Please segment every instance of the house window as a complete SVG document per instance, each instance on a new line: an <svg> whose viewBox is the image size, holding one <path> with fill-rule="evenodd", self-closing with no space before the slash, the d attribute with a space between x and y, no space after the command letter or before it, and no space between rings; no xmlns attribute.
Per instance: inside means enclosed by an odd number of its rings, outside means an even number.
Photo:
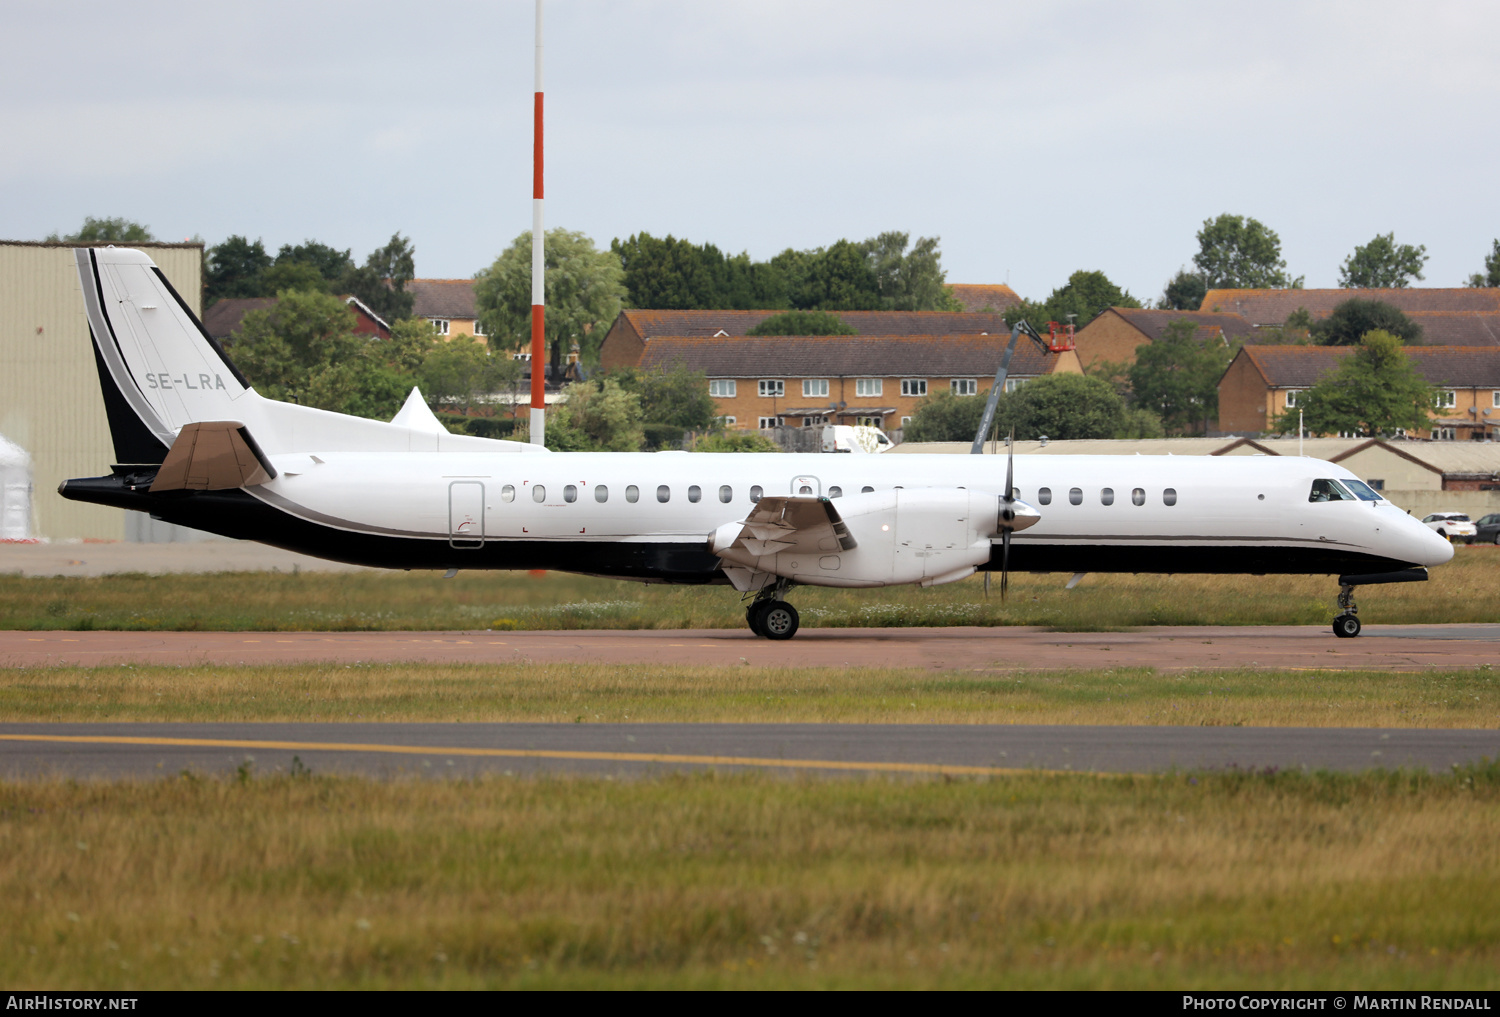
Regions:
<svg viewBox="0 0 1500 1017"><path fill-rule="evenodd" d="M450 331L450 320L441 318L430 318L429 321L439 335L448 335Z"/></svg>
<svg viewBox="0 0 1500 1017"><path fill-rule="evenodd" d="M484 329L482 322L476 318L473 323L473 334L476 336L483 337L487 335L487 333Z"/></svg>
<svg viewBox="0 0 1500 1017"><path fill-rule="evenodd" d="M881 397L883 392L883 380L878 378L856 379L856 397ZM1496 392L1496 405L1500 407L1500 392Z"/></svg>
<svg viewBox="0 0 1500 1017"><path fill-rule="evenodd" d="M1021 378L1007 378L1005 385L1005 393L1013 393L1020 387L1026 383L1029 379Z"/></svg>
<svg viewBox="0 0 1500 1017"><path fill-rule="evenodd" d="M1437 427L1433 432L1433 439L1441 441L1451 441L1456 440L1456 430L1452 427Z"/></svg>
<svg viewBox="0 0 1500 1017"><path fill-rule="evenodd" d="M1297 389L1287 390L1285 405L1288 408L1298 408L1300 404L1300 397L1306 390Z"/></svg>
<svg viewBox="0 0 1500 1017"><path fill-rule="evenodd" d="M724 428L735 426L737 422L737 417L730 415L732 416L721 416L717 418L720 427L726 427Z"/></svg>
<svg viewBox="0 0 1500 1017"><path fill-rule="evenodd" d="M912 418L909 416L902 416L900 419L902 428L906 427L910 422Z"/></svg>
<svg viewBox="0 0 1500 1017"><path fill-rule="evenodd" d="M1447 390L1438 392L1437 403L1437 408L1452 408L1456 407L1456 390Z"/></svg>
<svg viewBox="0 0 1500 1017"><path fill-rule="evenodd" d="M921 397L927 395L927 379L903 379L901 383L901 395L909 397Z"/></svg>
<svg viewBox="0 0 1500 1017"><path fill-rule="evenodd" d="M813 426L822 425L827 423L827 417L823 415L817 416L805 416L802 418L803 426Z"/></svg>
<svg viewBox="0 0 1500 1017"><path fill-rule="evenodd" d="M977 394L977 379L951 379L950 386L953 394L959 396L973 396Z"/></svg>
<svg viewBox="0 0 1500 1017"><path fill-rule="evenodd" d="M829 393L829 384L827 379L804 379L802 383L802 393L804 397L827 397Z"/></svg>
<svg viewBox="0 0 1500 1017"><path fill-rule="evenodd" d="M1500 390L1497 390L1492 393L1492 398L1493 406L1500 409Z"/></svg>
<svg viewBox="0 0 1500 1017"><path fill-rule="evenodd" d="M758 395L761 397L784 397L785 393L785 385L783 380L760 380L758 383Z"/></svg>
<svg viewBox="0 0 1500 1017"><path fill-rule="evenodd" d="M1385 489L1384 485L1385 483L1384 479L1367 479L1366 483L1374 490L1378 492Z"/></svg>
<svg viewBox="0 0 1500 1017"><path fill-rule="evenodd" d="M722 398L728 398L737 396L737 385L734 379L715 379L709 381L709 393L711 397Z"/></svg>
<svg viewBox="0 0 1500 1017"><path fill-rule="evenodd" d="M758 428L763 429L774 428L782 425L783 418L774 416L770 417L763 416L758 418Z"/></svg>
<svg viewBox="0 0 1500 1017"><path fill-rule="evenodd" d="M856 426L862 426L881 427L883 422L881 417L877 416L860 416L856 418Z"/></svg>

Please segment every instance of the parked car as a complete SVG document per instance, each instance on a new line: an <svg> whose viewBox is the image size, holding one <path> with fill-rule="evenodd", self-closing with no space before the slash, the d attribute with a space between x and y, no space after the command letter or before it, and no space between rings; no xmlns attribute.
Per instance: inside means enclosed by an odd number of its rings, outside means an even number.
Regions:
<svg viewBox="0 0 1500 1017"><path fill-rule="evenodd" d="M1482 517L1477 521L1475 542L1500 544L1500 513L1493 513Z"/></svg>
<svg viewBox="0 0 1500 1017"><path fill-rule="evenodd" d="M1446 512L1438 512L1427 516L1421 521L1439 534L1453 542L1473 543L1478 530L1466 513Z"/></svg>

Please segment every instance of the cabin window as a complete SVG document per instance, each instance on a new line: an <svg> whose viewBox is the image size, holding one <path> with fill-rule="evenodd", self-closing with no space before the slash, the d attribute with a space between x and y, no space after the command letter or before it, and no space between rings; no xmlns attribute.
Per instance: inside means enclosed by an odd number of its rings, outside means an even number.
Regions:
<svg viewBox="0 0 1500 1017"><path fill-rule="evenodd" d="M509 503L513 501L515 496L515 486L508 484L502 487L500 494L502 502Z"/></svg>
<svg viewBox="0 0 1500 1017"><path fill-rule="evenodd" d="M533 486L533 500L538 503L544 502L546 497L546 488L542 485L538 484Z"/></svg>
<svg viewBox="0 0 1500 1017"><path fill-rule="evenodd" d="M1163 490L1163 503L1168 506L1174 506L1177 502L1177 491L1171 487Z"/></svg>
<svg viewBox="0 0 1500 1017"><path fill-rule="evenodd" d="M698 503L701 499L701 486L693 485L688 488L688 499L690 503Z"/></svg>
<svg viewBox="0 0 1500 1017"><path fill-rule="evenodd" d="M829 489L829 498L837 498L842 496L842 488L839 486L831 486Z"/></svg>
<svg viewBox="0 0 1500 1017"><path fill-rule="evenodd" d="M1144 506L1146 499L1145 490L1138 488L1132 490L1131 499L1134 506Z"/></svg>
<svg viewBox="0 0 1500 1017"><path fill-rule="evenodd" d="M1355 500L1353 496L1336 481L1329 479L1319 479L1312 482L1309 498L1309 502L1325 502Z"/></svg>
<svg viewBox="0 0 1500 1017"><path fill-rule="evenodd" d="M758 503L761 499L763 495L763 488L759 485L755 485L750 488L749 496L752 503Z"/></svg>
<svg viewBox="0 0 1500 1017"><path fill-rule="evenodd" d="M1352 492L1362 501L1376 502L1382 499L1371 486L1361 481L1352 479L1345 479L1341 484Z"/></svg>
<svg viewBox="0 0 1500 1017"><path fill-rule="evenodd" d="M1049 487L1039 488L1037 497L1039 505L1050 505L1052 498L1052 493Z"/></svg>
<svg viewBox="0 0 1500 1017"><path fill-rule="evenodd" d="M723 503L727 504L731 502L733 497L732 487L727 485L719 487L719 500Z"/></svg>
<svg viewBox="0 0 1500 1017"><path fill-rule="evenodd" d="M600 484L595 486L594 496L597 503L606 503L608 500L608 486Z"/></svg>
<svg viewBox="0 0 1500 1017"><path fill-rule="evenodd" d="M1110 488L1103 488L1100 493L1101 503L1106 506L1112 505L1114 501L1114 491Z"/></svg>
<svg viewBox="0 0 1500 1017"><path fill-rule="evenodd" d="M625 497L628 503L637 503L639 499L639 488L635 485L627 485Z"/></svg>
<svg viewBox="0 0 1500 1017"><path fill-rule="evenodd" d="M812 488L808 485L804 484L799 487L797 494L800 496L808 496L812 495Z"/></svg>
<svg viewBox="0 0 1500 1017"><path fill-rule="evenodd" d="M564 487L564 501L571 504L577 502L577 486L569 484Z"/></svg>
<svg viewBox="0 0 1500 1017"><path fill-rule="evenodd" d="M865 486L861 488L861 494L866 494L873 493L874 489L870 486Z"/></svg>
<svg viewBox="0 0 1500 1017"><path fill-rule="evenodd" d="M656 496L659 503L665 503L669 502L671 496L670 487L666 485L661 485L657 487Z"/></svg>
<svg viewBox="0 0 1500 1017"><path fill-rule="evenodd" d="M1076 506L1082 503L1083 497L1081 489L1077 488L1071 488L1068 495L1069 503Z"/></svg>

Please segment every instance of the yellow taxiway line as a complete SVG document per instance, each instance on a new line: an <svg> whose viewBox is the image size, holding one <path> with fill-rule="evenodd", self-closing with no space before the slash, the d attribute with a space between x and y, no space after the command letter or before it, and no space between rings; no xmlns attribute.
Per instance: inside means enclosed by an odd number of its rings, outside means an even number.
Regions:
<svg viewBox="0 0 1500 1017"><path fill-rule="evenodd" d="M1089 775L1089 771L1053 770L919 763L825 760L706 755L536 749L412 746L366 743L319 742L90 735L0 734L0 741L191 747L340 752L365 752L404 755L458 756L493 758L534 758L574 760L832 770L860 772L966 776Z"/></svg>

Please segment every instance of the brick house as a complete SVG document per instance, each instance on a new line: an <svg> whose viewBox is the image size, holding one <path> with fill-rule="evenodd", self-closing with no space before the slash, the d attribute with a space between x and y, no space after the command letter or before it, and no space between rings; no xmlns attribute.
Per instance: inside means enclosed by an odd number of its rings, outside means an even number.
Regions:
<svg viewBox="0 0 1500 1017"><path fill-rule="evenodd" d="M1433 313L1462 314L1500 314L1500 288L1463 288L1311 289L1209 289L1200 307L1201 311L1236 313L1255 327L1278 327L1300 308L1304 308L1315 320L1328 317L1338 304L1353 298L1383 302L1398 308L1409 316ZM1427 339L1428 345L1438 345L1435 339Z"/></svg>
<svg viewBox="0 0 1500 1017"><path fill-rule="evenodd" d="M745 430L782 425L871 424L888 429L904 426L924 398L943 390L967 397L987 395L1008 340L1005 335L884 335L789 337L705 336L655 336L646 344L638 366L643 369L669 369L679 364L707 375L710 391L729 427ZM1074 350L1046 354L1034 344L1022 338L1011 364L1007 390L1039 376L1055 373L1082 373Z"/></svg>
<svg viewBox="0 0 1500 1017"><path fill-rule="evenodd" d="M1076 332L1075 340L1079 358L1085 372L1100 363L1133 364L1137 348L1144 343L1158 341L1169 325L1178 320L1193 320L1197 325L1195 338L1200 342L1248 341L1255 329L1247 320L1238 314L1219 312L1196 312L1112 307L1106 309Z"/></svg>
<svg viewBox="0 0 1500 1017"><path fill-rule="evenodd" d="M460 335L483 336L483 331L478 322L473 279L413 279L404 287L414 298L412 316L427 319L445 338Z"/></svg>
<svg viewBox="0 0 1500 1017"><path fill-rule="evenodd" d="M244 316L251 311L269 309L277 303L277 297L257 297L253 298L224 298L217 301L204 313L203 322L206 332L216 340L223 341L228 339L239 330ZM352 296L341 297L354 313L355 319L354 333L375 338L390 338L390 326L371 309L356 297Z"/></svg>
<svg viewBox="0 0 1500 1017"><path fill-rule="evenodd" d="M649 343L657 337L744 337L750 330L771 316L786 312L774 310L622 310L606 335L600 350L601 367L605 370L639 366ZM864 336L931 336L965 334L1004 334L1008 339L1009 331L1002 313L972 312L839 311L836 315Z"/></svg>
<svg viewBox="0 0 1500 1017"><path fill-rule="evenodd" d="M1289 407L1295 409L1298 394L1309 389L1355 350L1351 347L1280 345L1246 345L1241 349L1219 383L1219 431L1238 434L1262 434L1272 429L1274 419ZM1500 347L1411 347L1406 351L1416 369L1441 393L1441 404L1434 414L1432 430L1412 436L1445 440L1500 440Z"/></svg>

